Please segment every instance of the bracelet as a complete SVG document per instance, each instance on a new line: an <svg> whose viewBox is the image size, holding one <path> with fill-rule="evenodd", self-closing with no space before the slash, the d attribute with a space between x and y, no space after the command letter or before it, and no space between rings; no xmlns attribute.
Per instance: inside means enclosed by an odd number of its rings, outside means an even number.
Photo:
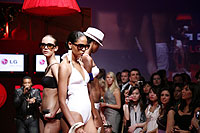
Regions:
<svg viewBox="0 0 200 133"><path fill-rule="evenodd" d="M76 129L77 129L85 124L81 122L76 122L78 123L73 124L70 129L69 132L70 133L75 133Z"/></svg>

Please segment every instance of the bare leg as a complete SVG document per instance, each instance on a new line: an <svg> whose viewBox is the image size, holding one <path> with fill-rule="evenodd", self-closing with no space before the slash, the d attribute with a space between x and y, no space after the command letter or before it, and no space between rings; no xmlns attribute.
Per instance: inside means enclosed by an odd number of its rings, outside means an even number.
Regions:
<svg viewBox="0 0 200 133"><path fill-rule="evenodd" d="M61 123L62 133L68 133L69 129L69 126L66 121L62 118L61 119Z"/></svg>
<svg viewBox="0 0 200 133"><path fill-rule="evenodd" d="M97 130L100 126L101 128L101 133L104 133L104 128L103 123L98 110L95 108L96 113L97 111L96 116L98 118L94 119L95 128L96 126Z"/></svg>
<svg viewBox="0 0 200 133"><path fill-rule="evenodd" d="M139 35L139 39L142 47L144 51L145 56L147 59L147 69L150 75L156 71L156 65L153 53L153 46L154 44L152 43L151 34L152 34L150 28L150 20L146 14L145 16L144 14L142 23L141 28L141 30Z"/></svg>
<svg viewBox="0 0 200 133"><path fill-rule="evenodd" d="M84 131L86 131L86 133L97 133L97 131L92 118L91 116L90 118L86 124L85 123Z"/></svg>
<svg viewBox="0 0 200 133"><path fill-rule="evenodd" d="M164 13L155 13L153 14L152 15L152 23L154 28L155 38L156 46L156 50L157 64L158 70L162 69L166 70L168 76L169 63L168 56L168 43L170 39L170 29L169 22L170 20L168 15Z"/></svg>
<svg viewBox="0 0 200 133"><path fill-rule="evenodd" d="M60 120L51 120L53 121L49 121L45 126L44 133L59 133L60 129Z"/></svg>
<svg viewBox="0 0 200 133"><path fill-rule="evenodd" d="M44 131L44 125L42 120L40 118L39 120L39 127L40 133L43 133Z"/></svg>

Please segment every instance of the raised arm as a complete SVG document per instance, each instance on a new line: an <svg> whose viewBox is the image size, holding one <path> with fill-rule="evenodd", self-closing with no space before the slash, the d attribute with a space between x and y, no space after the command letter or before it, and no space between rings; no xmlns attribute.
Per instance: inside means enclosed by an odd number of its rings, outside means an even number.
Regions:
<svg viewBox="0 0 200 133"><path fill-rule="evenodd" d="M22 103L25 98L23 92L24 91L19 90L15 90L14 95L14 103L15 107L17 107L18 108Z"/></svg>

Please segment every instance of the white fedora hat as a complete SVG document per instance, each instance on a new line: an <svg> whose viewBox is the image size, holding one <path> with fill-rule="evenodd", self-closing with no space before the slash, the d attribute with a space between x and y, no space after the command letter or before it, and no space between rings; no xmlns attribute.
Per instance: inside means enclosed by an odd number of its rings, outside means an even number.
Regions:
<svg viewBox="0 0 200 133"><path fill-rule="evenodd" d="M102 41L103 43L104 33L103 32L95 28L91 27L90 27L86 30L87 31L83 33L88 37L92 39L98 43L102 46L103 46Z"/></svg>

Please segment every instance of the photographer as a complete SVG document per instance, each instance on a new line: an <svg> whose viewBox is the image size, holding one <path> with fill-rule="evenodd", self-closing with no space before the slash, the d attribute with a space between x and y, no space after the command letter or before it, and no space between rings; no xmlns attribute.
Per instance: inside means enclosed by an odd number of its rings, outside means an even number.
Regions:
<svg viewBox="0 0 200 133"><path fill-rule="evenodd" d="M30 86L32 86L32 82L31 77L27 76L26 75L23 79L23 83L21 88L15 90L14 99L14 103L16 110L16 122L17 132L20 133L30 132L31 133L37 133L39 132L38 127L38 119L36 118L36 114L40 105L41 101L40 91L38 89L34 89Z"/></svg>

